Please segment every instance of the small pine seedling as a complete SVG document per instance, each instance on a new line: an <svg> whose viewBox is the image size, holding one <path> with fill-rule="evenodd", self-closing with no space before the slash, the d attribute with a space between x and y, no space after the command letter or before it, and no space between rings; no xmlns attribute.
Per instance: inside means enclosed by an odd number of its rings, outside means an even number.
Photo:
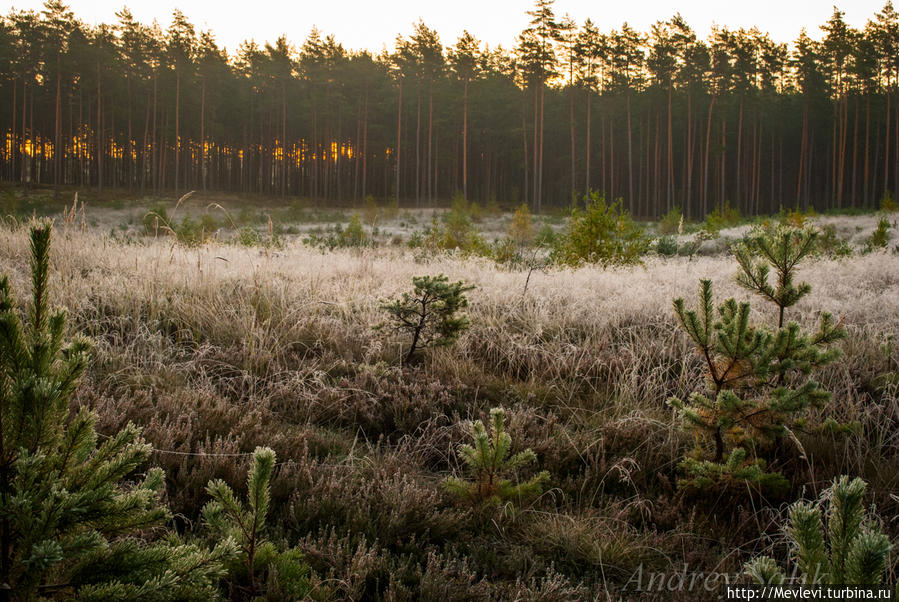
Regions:
<svg viewBox="0 0 899 602"><path fill-rule="evenodd" d="M814 504L802 501L794 503L789 510L789 524L785 530L791 545L791 557L794 558L804 583L816 585L877 585L882 582L892 545L878 523L868 518L863 503L867 483L857 477L850 481L846 475L834 480L832 487ZM744 571L753 581L761 585L776 585L785 583L785 575L774 559L764 556L745 564ZM823 505L829 500L826 510Z"/></svg>
<svg viewBox="0 0 899 602"><path fill-rule="evenodd" d="M290 599L301 599L309 590L309 568L302 561L302 555L293 548L280 553L276 546L263 536L271 500L270 483L276 460L276 453L268 447L257 447L253 454L252 464L247 477L248 495L248 507L238 500L232 489L221 479L210 481L205 490L213 499L204 506L202 514L208 526L217 536L236 541L238 546L240 570L232 570L232 579L239 581L245 578L246 586L236 584L237 588L245 590L252 597L265 594L270 599L274 599L275 590Z"/></svg>
<svg viewBox="0 0 899 602"><path fill-rule="evenodd" d="M448 346L454 343L470 324L466 315L456 315L469 304L464 293L475 288L471 285L466 285L461 281L450 283L444 274L436 276L413 277L414 293L404 293L400 299L385 303L381 306L390 316L395 331L411 335L411 342L403 360L403 364L408 364L413 358L417 350L429 347Z"/></svg>
<svg viewBox="0 0 899 602"><path fill-rule="evenodd" d="M519 468L536 461L536 456L532 450L528 449L510 456L512 444L511 436L505 431L505 414L503 409L495 408L490 411L491 428L489 433L482 421L478 420L472 423L472 434L474 445L463 444L459 448L459 453L474 479L470 482L456 477L447 478L443 485L449 493L458 498L485 504L500 504L510 501L520 501L540 494L544 483L549 480L549 472L543 471L527 481L514 483L505 476L515 473Z"/></svg>

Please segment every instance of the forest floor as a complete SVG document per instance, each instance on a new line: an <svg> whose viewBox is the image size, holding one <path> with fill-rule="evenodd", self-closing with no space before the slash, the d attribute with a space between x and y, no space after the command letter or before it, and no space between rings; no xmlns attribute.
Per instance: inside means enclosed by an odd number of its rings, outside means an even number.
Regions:
<svg viewBox="0 0 899 602"><path fill-rule="evenodd" d="M821 216L811 221L833 228L855 252L841 259L815 258L803 263L798 276L813 288L787 317L811 328L821 310L832 312L848 331L841 358L816 375L833 398L809 416L810 425L831 417L857 426L839 433L810 428L778 451L791 490L778 499L738 493L698 494L678 487L679 461L696 445L665 401L702 388L701 363L675 321L672 298L694 299L699 278L712 278L718 298L754 299L735 283L736 263L725 247L749 226L725 229L696 256L646 256L640 266L607 269L507 266L482 257L409 249L405 242L434 218L432 210L315 208L303 204L244 206L196 194L179 205L151 200L93 203L55 220L53 300L70 311L70 327L93 339L93 361L73 403L96 410L101 433L111 434L133 420L156 450L152 460L167 473L167 499L184 533L197 533L208 480L219 477L243 490L250 452L264 444L276 450L279 462L273 484L272 537L302 548L322 597L341 599L548 599L714 599L750 558L766 552L785 562L789 552L781 532L788 502L818 496L838 474L860 476L869 483L868 495L894 542L899 532L899 262L895 225L886 251L860 252L881 216ZM465 474L457 448L470 440L469 420L485 417L493 406L506 408L514 450L533 449L538 462L521 470L522 479L546 469L551 480L537 499L488 511L457 502L441 486L445 477ZM400 366L406 340L384 328L383 302L411 289L412 276L443 274L476 286L468 293L471 327L453 347L429 350L413 365ZM0 227L0 268L16 291L28 290L27 230L14 223ZM326 249L303 242L356 214L378 246ZM190 247L146 217L164 210L169 224L212 214L216 231L205 242ZM476 227L487 239L504 234L512 215L484 213ZM534 216L535 228L563 229L563 216ZM770 320L772 312L755 301L755 319ZM899 561L892 555L889 579L896 583ZM683 574L692 585L666 589ZM240 239L243 228L256 229L257 239Z"/></svg>

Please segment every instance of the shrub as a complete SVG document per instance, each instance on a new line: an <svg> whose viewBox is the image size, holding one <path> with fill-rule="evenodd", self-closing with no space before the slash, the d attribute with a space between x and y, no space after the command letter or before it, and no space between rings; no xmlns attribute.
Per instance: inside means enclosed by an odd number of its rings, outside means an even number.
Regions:
<svg viewBox="0 0 899 602"><path fill-rule="evenodd" d="M560 238L551 255L554 261L567 265L575 266L585 263L598 263L605 267L611 265L640 263L640 256L648 250L649 243L641 227L632 221L627 212L622 210L620 200L608 205L600 193L592 192L585 200L589 202L584 212L576 208L572 210L567 230Z"/></svg>
<svg viewBox="0 0 899 602"><path fill-rule="evenodd" d="M655 250L660 255L668 257L676 255L678 252L679 248L677 240L674 236L664 236L656 240Z"/></svg>
<svg viewBox="0 0 899 602"><path fill-rule="evenodd" d="M166 208L163 204L156 204L144 215L142 222L146 234L156 236L161 231L170 230L169 221Z"/></svg>
<svg viewBox="0 0 899 602"><path fill-rule="evenodd" d="M509 225L507 230L509 236L517 245L522 246L532 243L535 237L531 212L526 204L522 204L515 212Z"/></svg>
<svg viewBox="0 0 899 602"><path fill-rule="evenodd" d="M880 203L880 210L887 212L893 212L899 210L899 204L896 200L891 191L886 191Z"/></svg>
<svg viewBox="0 0 899 602"><path fill-rule="evenodd" d="M484 256L490 256L490 247L473 225L467 213L453 210L446 214L443 218L443 225L434 217L430 226L422 236L413 235L409 242L410 247L423 247L434 251L441 250L453 251L458 250L463 253Z"/></svg>
<svg viewBox="0 0 899 602"><path fill-rule="evenodd" d="M761 487L779 489L787 484L781 475L764 472L765 463L754 455L758 449L787 433L799 420L809 406L821 406L830 395L808 376L811 371L834 360L839 352L829 346L846 334L826 312L822 314L818 331L810 336L802 332L796 322L784 323L785 310L794 305L812 289L807 283L793 284L796 265L813 250L817 234L814 230L779 227L776 231L760 231L733 249L740 268L737 278L739 284L771 302L779 309L777 326L753 325L750 320L750 304L729 299L718 307L718 320L714 318L711 280L701 280L697 310L687 310L682 298L674 301L675 314L704 360L707 386L705 391L692 393L687 402L672 397L668 403L678 410L681 421L690 430L713 442L714 451L711 461L701 459L702 452L684 461L683 466L688 477L682 484L705 488L716 483L724 485L752 482ZM776 284L769 283L768 277L771 267L776 271Z"/></svg>
<svg viewBox="0 0 899 602"><path fill-rule="evenodd" d="M838 236L834 225L827 225L821 228L817 246L817 252L823 255L835 258L843 258L851 256L853 253L852 247L843 239Z"/></svg>
<svg viewBox="0 0 899 602"><path fill-rule="evenodd" d="M154 468L138 481L130 475L149 458L151 447L140 439L140 430L132 424L97 445L96 416L85 409L70 417L68 405L88 359L89 343L79 336L67 344L64 338L66 319L64 311L51 312L48 302L50 224L32 225L31 238L33 296L27 325L23 324L10 294L8 278L0 278L0 414L3 426L0 443L0 528L3 542L0 552L0 582L19 599L34 599L62 591L81 599L208 599L217 596L213 584L222 574L222 562L234 554L233 541L225 540L211 551L182 543L174 536L152 544L140 539L140 534L163 525L171 515L161 501L164 473Z"/></svg>
<svg viewBox="0 0 899 602"><path fill-rule="evenodd" d="M802 501L794 503L789 510L789 526L784 530L790 541L791 556L795 561L802 580L805 584L852 585L876 585L881 584L892 544L876 522L868 519L863 503L867 483L858 478L850 480L845 476L840 476L815 504ZM760 585L779 585L787 581L784 574L773 558L760 556L746 564L744 570L751 579Z"/></svg>
<svg viewBox="0 0 899 602"><path fill-rule="evenodd" d="M490 410L491 428L489 433L482 420L473 421L471 432L475 445L462 444L459 448L459 453L473 478L472 482L454 477L447 478L444 483L446 490L455 497L481 504L501 504L509 501L518 502L541 493L543 484L549 479L549 472L543 471L527 481L514 483L505 476L516 472L519 468L536 461L536 456L532 450L528 449L511 456L512 441L510 435L505 432L505 414L503 408L494 408Z"/></svg>
<svg viewBox="0 0 899 602"><path fill-rule="evenodd" d="M683 221L683 215L680 207L674 207L662 217L659 223L659 234L666 235L680 234L681 232Z"/></svg>
<svg viewBox="0 0 899 602"><path fill-rule="evenodd" d="M740 213L738 208L731 207L726 200L723 204L716 205L715 209L707 215L703 225L703 229L716 238L722 229L738 225L740 221Z"/></svg>
<svg viewBox="0 0 899 602"><path fill-rule="evenodd" d="M882 217L878 222L877 228L872 233L866 240L866 250L871 251L875 249L882 249L886 248L889 240L889 235L888 233L891 227L890 221L886 217Z"/></svg>
<svg viewBox="0 0 899 602"><path fill-rule="evenodd" d="M417 350L429 347L451 345L469 325L468 316L456 314L469 305L464 293L476 287L467 286L461 281L449 284L447 276L441 274L435 277L425 276L413 278L414 293L403 293L401 299L386 303L381 306L390 316L394 323L394 330L406 333L412 337L408 352L404 356L403 364L410 362Z"/></svg>
<svg viewBox="0 0 899 602"><path fill-rule="evenodd" d="M275 452L269 448L257 447L253 454L253 463L249 471L247 480L248 494L248 507L244 507L227 484L222 479L210 481L206 490L213 499L205 505L202 512L205 522L218 537L237 541L240 553L236 560L240 568L232 567L231 576L233 581L232 589L244 590L250 597L267 594L267 599L273 599L275 591L288 600L300 599L310 591L309 568L302 561L302 554L294 548L280 553L276 546L263 537L271 498L270 483L276 459ZM246 585L240 584L245 579Z"/></svg>

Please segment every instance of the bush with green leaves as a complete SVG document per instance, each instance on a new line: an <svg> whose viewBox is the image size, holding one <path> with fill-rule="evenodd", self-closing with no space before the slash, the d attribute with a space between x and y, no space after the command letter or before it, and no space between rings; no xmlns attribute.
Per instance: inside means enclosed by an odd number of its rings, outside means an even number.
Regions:
<svg viewBox="0 0 899 602"><path fill-rule="evenodd" d="M585 210L573 209L566 231L559 238L551 254L552 261L566 265L576 266L586 263L599 264L603 266L637 264L649 248L649 240L645 235L643 229L631 219L628 213L622 209L620 200L608 205L603 196L595 191L585 198L587 205Z"/></svg>
<svg viewBox="0 0 899 602"><path fill-rule="evenodd" d="M471 285L466 285L461 281L450 283L445 275L441 274L435 277L429 276L413 277L414 289L412 293L405 292L400 299L383 303L381 307L389 314L394 330L411 336L411 342L403 360L404 365L409 363L418 350L430 347L447 346L453 344L470 325L467 315L458 313L469 305L465 293L476 288Z"/></svg>
<svg viewBox="0 0 899 602"><path fill-rule="evenodd" d="M505 411L501 408L493 408L490 412L490 427L489 431L481 420L473 421L471 431L474 445L464 444L459 447L459 454L466 465L472 479L468 481L457 477L449 477L443 482L447 492L459 499L478 504L497 505L509 502L519 502L540 494L544 485L549 479L549 473L544 470L526 481L510 480L509 475L515 477L517 470L536 461L536 456L530 448L511 456L512 442L511 437L505 430Z"/></svg>
<svg viewBox="0 0 899 602"><path fill-rule="evenodd" d="M702 229L709 233L713 238L717 238L721 230L725 228L733 227L739 224L741 218L739 209L730 206L729 202L726 201L722 204L718 204L706 217L702 225Z"/></svg>
<svg viewBox="0 0 899 602"><path fill-rule="evenodd" d="M799 229L780 226L776 229L758 230L733 249L740 268L736 279L740 285L772 303L777 308L777 325L754 324L750 318L750 303L727 299L715 312L711 280L700 280L697 309L689 310L681 297L673 301L676 316L703 360L706 386L702 391L693 392L686 402L674 397L668 403L676 409L684 426L711 445L711 460L703 446L681 464L687 475L682 484L704 489L715 485L724 486L754 484L773 493L788 485L782 474L766 472L766 463L758 454L772 443L801 425L807 408L822 406L831 395L809 376L813 371L834 360L840 352L831 345L845 336L845 330L827 313L822 313L817 331L807 335L796 322L785 323L785 312L811 291L810 284L794 282L796 265L813 251L818 232L810 228ZM774 283L768 280L772 268L775 273Z"/></svg>
<svg viewBox="0 0 899 602"><path fill-rule="evenodd" d="M247 480L248 498L247 506L240 502L232 489L223 480L212 480L207 487L207 492L213 499L204 506L202 513L204 520L218 538L235 540L238 544L239 554L229 566L230 598L247 596L251 598L264 595L267 600L298 600L310 592L310 571L298 549L292 548L282 551L264 536L271 501L270 484L276 460L276 453L269 448L258 447L254 452Z"/></svg>
<svg viewBox="0 0 899 602"><path fill-rule="evenodd" d="M533 243L535 236L532 215L526 203L522 204L516 210L507 228L507 232L510 239L518 246L525 246Z"/></svg>
<svg viewBox="0 0 899 602"><path fill-rule="evenodd" d="M800 501L789 507L789 524L785 531L790 543L792 560L796 563L800 582L810 585L878 585L882 583L892 545L889 539L876 520L869 518L863 504L867 484L861 479L842 476L834 480L830 489L824 492L816 503ZM788 580L773 558L764 556L752 560L744 566L745 573L755 582L761 585L782 585Z"/></svg>
<svg viewBox="0 0 899 602"><path fill-rule="evenodd" d="M676 236L662 236L656 240L655 249L656 253L665 257L671 257L677 255L679 248Z"/></svg>
<svg viewBox="0 0 899 602"><path fill-rule="evenodd" d="M659 223L659 233L663 235L667 235L682 234L683 224L683 215L680 207L676 206L667 212L661 219Z"/></svg>
<svg viewBox="0 0 899 602"><path fill-rule="evenodd" d="M891 223L886 217L882 217L878 222L876 229L872 233L865 241L865 250L869 252L878 249L884 249L887 247L889 240L889 231L891 228Z"/></svg>
<svg viewBox="0 0 899 602"><path fill-rule="evenodd" d="M136 471L148 461L152 448L140 439L140 430L132 424L98 444L95 415L85 409L71 416L68 405L88 361L89 342L81 336L65 341L66 314L49 308L49 289L51 224L39 223L30 228L32 296L25 323L11 295L7 276L0 279L0 528L0 587L12 593L12 599L29 600L57 595L89 600L132 599L209 599L217 597L216 582L224 572L223 563L236 551L232 540L223 541L210 550L183 543L174 535L153 542L142 536L163 526L171 515L161 501L164 474L160 469L151 469L141 478Z"/></svg>

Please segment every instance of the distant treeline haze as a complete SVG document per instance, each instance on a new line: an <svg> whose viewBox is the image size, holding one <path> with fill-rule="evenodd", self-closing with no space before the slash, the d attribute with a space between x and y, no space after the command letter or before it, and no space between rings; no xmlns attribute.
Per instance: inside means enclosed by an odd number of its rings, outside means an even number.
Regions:
<svg viewBox="0 0 899 602"><path fill-rule="evenodd" d="M678 14L641 33L625 24L604 34L590 19L581 24L554 15L551 0L539 0L514 49L487 48L467 32L449 46L421 21L396 39L392 53L347 52L338 41L315 30L297 47L283 37L263 47L246 41L231 56L217 46L212 32L200 32L177 10L168 31L138 23L125 8L114 25L86 26L63 3L53 0L41 12L18 11L0 19L0 178L24 185L45 184L119 188L150 193L214 190L352 201L395 198L404 204L427 206L461 193L477 202L527 203L535 210L567 205L591 188L618 199L636 216L657 216L678 205L695 218L726 202L747 214L773 212L782 207L873 207L899 183L899 17L889 2L859 31L849 27L838 9L822 28L820 43L803 31L791 46L777 43L758 30L716 28L704 42Z"/></svg>

